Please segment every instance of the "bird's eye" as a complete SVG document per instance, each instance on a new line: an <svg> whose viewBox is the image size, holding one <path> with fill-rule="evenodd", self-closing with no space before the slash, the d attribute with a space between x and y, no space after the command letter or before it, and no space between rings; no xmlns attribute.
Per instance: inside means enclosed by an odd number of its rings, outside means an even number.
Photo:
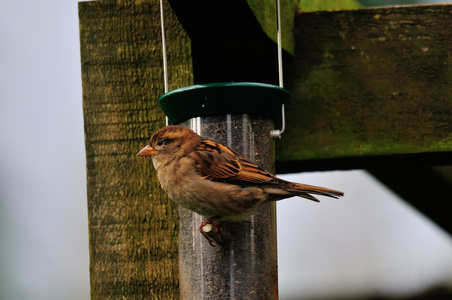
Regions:
<svg viewBox="0 0 452 300"><path fill-rule="evenodd" d="M160 146L164 144L164 140L158 140L157 142L157 146L158 145Z"/></svg>

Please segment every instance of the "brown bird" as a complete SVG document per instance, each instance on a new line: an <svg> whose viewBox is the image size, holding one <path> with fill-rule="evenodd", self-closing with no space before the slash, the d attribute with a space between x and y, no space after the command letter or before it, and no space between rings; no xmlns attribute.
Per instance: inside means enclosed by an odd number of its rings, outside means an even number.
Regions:
<svg viewBox="0 0 452 300"><path fill-rule="evenodd" d="M201 215L208 217L198 229L212 246L212 239L201 229L207 224L211 224L216 232L223 238L220 228L226 221L239 221L249 218L261 204L296 196L319 202L313 195L318 195L336 198L343 196L343 192L321 187L285 181L264 170L233 149L211 140L204 139L190 129L180 126L171 125L158 130L150 139L148 145L138 152L138 156L151 157L162 187L171 199L180 205Z"/></svg>

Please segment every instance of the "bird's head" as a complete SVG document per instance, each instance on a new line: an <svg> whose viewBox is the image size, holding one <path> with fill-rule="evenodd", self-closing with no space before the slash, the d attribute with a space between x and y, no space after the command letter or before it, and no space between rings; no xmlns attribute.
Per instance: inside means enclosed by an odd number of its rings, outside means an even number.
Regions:
<svg viewBox="0 0 452 300"><path fill-rule="evenodd" d="M201 137L191 130L181 126L170 125L163 128L154 133L150 139L149 144L139 151L137 155L145 157L149 156L154 158L163 157L173 157L177 155L183 156L184 155L195 147L202 141Z"/></svg>

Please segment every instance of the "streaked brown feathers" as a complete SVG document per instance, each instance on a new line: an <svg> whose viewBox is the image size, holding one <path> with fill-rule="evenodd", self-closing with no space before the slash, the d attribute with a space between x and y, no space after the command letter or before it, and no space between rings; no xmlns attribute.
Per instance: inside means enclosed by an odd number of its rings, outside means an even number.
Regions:
<svg viewBox="0 0 452 300"><path fill-rule="evenodd" d="M275 183L282 183L282 180L280 180L270 173L262 169L232 149L219 143L208 140L203 140L201 144L197 147L188 155L196 161L198 167L196 171L207 179L211 180L227 182L237 184L240 182L245 185L250 184Z"/></svg>

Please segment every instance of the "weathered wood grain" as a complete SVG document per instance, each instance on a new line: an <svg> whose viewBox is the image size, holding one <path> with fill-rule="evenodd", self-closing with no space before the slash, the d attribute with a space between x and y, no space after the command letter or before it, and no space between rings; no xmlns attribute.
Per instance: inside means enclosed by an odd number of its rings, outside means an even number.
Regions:
<svg viewBox="0 0 452 300"><path fill-rule="evenodd" d="M452 46L452 6L447 5L395 7L349 11L298 13L295 23L296 56L290 67L292 73L287 78L292 101L287 104L287 131L277 145L277 160L282 167L289 165L302 167L304 162L316 169L316 161L326 170L325 160L337 159L329 166L349 168L366 166L366 158L381 158L400 155L402 160L411 158L417 159L419 154L429 154L423 158L437 164L451 155L446 155L452 151Z"/></svg>
<svg viewBox="0 0 452 300"><path fill-rule="evenodd" d="M160 188L151 162L135 155L146 143L152 133L164 125L164 115L156 101L163 92L163 80L159 1L101 1L80 3L79 8L84 118L86 141L88 202L89 223L91 299L178 299L178 213L176 205L167 198ZM168 29L169 79L171 89L192 84L192 77L189 39L180 26L170 8L166 6L165 14Z"/></svg>

